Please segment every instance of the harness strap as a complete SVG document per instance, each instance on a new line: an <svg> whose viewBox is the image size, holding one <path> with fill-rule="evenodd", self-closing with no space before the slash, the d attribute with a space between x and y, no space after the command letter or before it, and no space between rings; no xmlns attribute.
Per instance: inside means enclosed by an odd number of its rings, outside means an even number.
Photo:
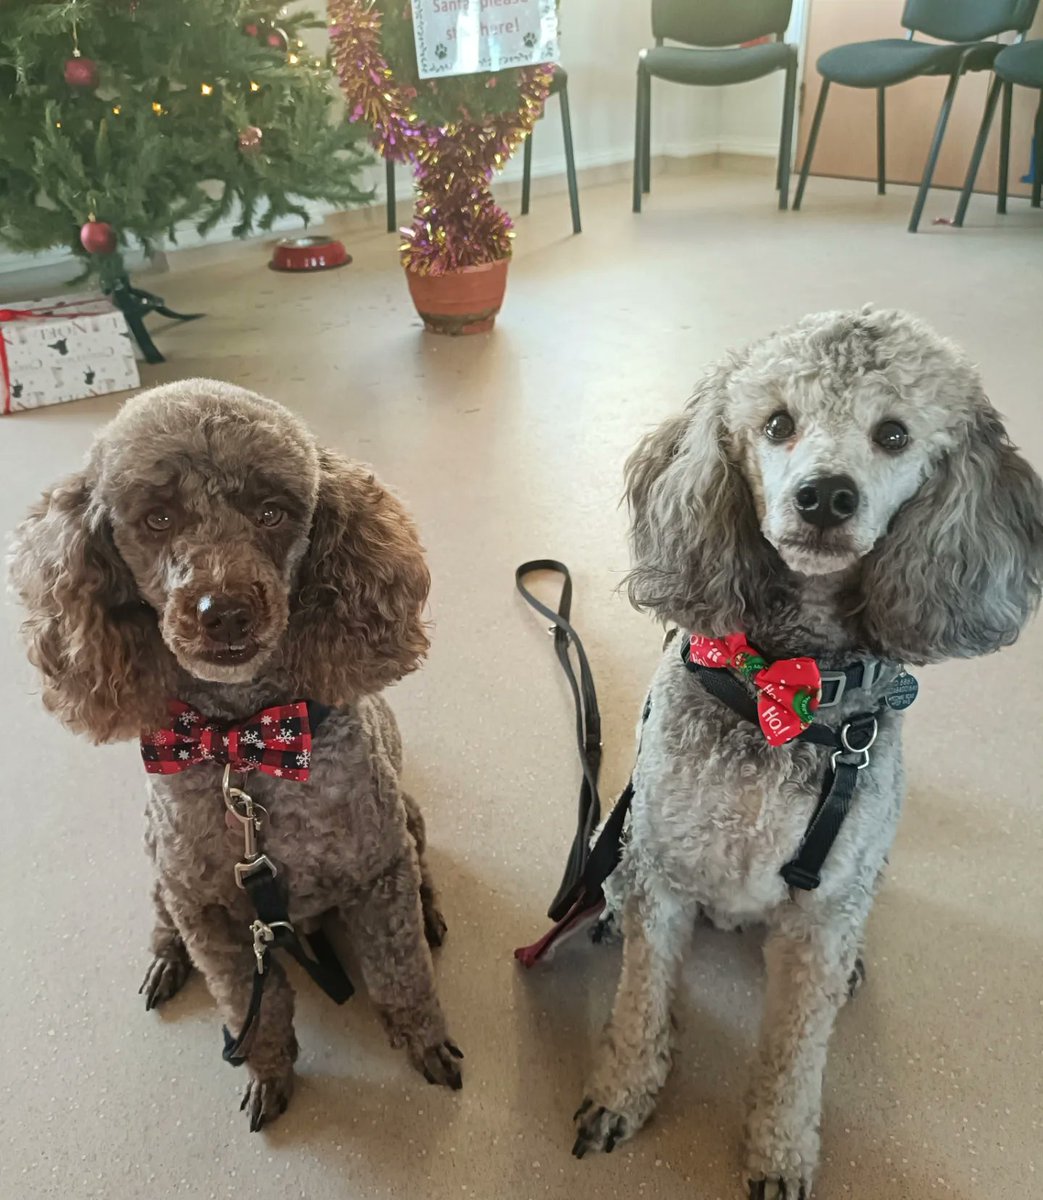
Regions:
<svg viewBox="0 0 1043 1200"><path fill-rule="evenodd" d="M552 622L555 651L572 693L575 710L576 738L583 774L579 795L577 830L569 853L563 878L547 914L554 921L564 919L574 907L581 890L590 852L590 843L601 817L598 782L602 756L600 714L593 677L582 641L570 622L572 595L572 580L568 568L558 560L540 559L524 563L516 569L516 587L528 604ZM553 572L562 576L563 582L556 610L552 609L537 599L523 584L525 577L537 571ZM579 674L578 679L570 657L570 646L575 648Z"/></svg>
<svg viewBox="0 0 1043 1200"><path fill-rule="evenodd" d="M859 773L869 762L869 750L877 738L880 708L876 713L861 714L851 718L838 729L813 722L794 739L830 749L834 752L824 780L823 791L795 857L781 868L781 874L788 885L799 890L813 890L820 885L822 867L853 803ZM694 673L707 691L749 723L759 725L756 703L747 690L727 668L710 668L690 661L689 643L682 644L681 657L687 669Z"/></svg>
<svg viewBox="0 0 1043 1200"><path fill-rule="evenodd" d="M244 1050L259 1019L264 987L270 973L266 968L271 947L283 949L298 963L327 996L337 1004L342 1004L355 993L352 983L321 930L307 938L313 955L308 953L289 920L286 891L272 870L266 868L254 872L243 879L258 918L252 926L256 964L248 1008L241 1030L235 1038L225 1026L223 1058L234 1066L242 1065L246 1056Z"/></svg>

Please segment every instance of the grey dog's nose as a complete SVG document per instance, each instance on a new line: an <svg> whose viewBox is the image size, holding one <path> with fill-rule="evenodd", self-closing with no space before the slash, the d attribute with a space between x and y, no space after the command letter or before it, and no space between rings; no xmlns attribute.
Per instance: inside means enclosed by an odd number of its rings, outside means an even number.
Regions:
<svg viewBox="0 0 1043 1200"><path fill-rule="evenodd" d="M859 503L859 492L854 480L846 475L836 475L804 480L795 493L795 505L802 518L809 523L820 528L834 527L848 520L856 513Z"/></svg>
<svg viewBox="0 0 1043 1200"><path fill-rule="evenodd" d="M227 596L217 596L206 594L197 602L197 611L200 624L207 634L216 641L226 642L232 644L242 642L248 633L252 622L251 614L247 606L238 598Z"/></svg>

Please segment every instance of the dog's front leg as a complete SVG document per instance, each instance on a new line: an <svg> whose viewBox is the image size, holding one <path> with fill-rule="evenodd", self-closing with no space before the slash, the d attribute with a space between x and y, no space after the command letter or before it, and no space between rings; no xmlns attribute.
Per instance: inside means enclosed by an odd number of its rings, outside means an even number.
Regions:
<svg viewBox="0 0 1043 1200"><path fill-rule="evenodd" d="M363 897L344 906L344 915L370 997L380 1014L393 1047L405 1047L414 1065L430 1083L441 1084L457 1089L462 1085L458 1060L463 1056L448 1035L445 1018L438 1000L421 899L422 879L416 848L411 842L408 849L376 882Z"/></svg>
<svg viewBox="0 0 1043 1200"><path fill-rule="evenodd" d="M867 912L858 904L853 912L834 907L807 912L795 904L789 905L766 941L767 993L757 1062L752 1085L747 1126L746 1176L751 1200L808 1200L813 1177L818 1161L822 1082L828 1042L837 1012L847 997Z"/></svg>
<svg viewBox="0 0 1043 1200"><path fill-rule="evenodd" d="M629 1137L648 1119L670 1067L671 1006L681 957L693 926L694 907L649 879L638 879L628 895L623 910L623 967L611 1017L603 1034L595 1068L576 1118L577 1134L572 1153L581 1158L588 1150L611 1151L617 1143Z"/></svg>
<svg viewBox="0 0 1043 1200"><path fill-rule="evenodd" d="M280 965L270 953L265 963L266 979L257 1023L246 1044L246 1064L250 1077L240 1108L247 1112L252 1132L284 1113L293 1091L293 1066L298 1050L293 1028L294 994ZM236 914L212 905L195 910L176 910L178 926L193 964L201 971L232 1036L238 1036L247 1015L256 967L246 910Z"/></svg>
<svg viewBox="0 0 1043 1200"><path fill-rule="evenodd" d="M146 1010L150 1010L163 1003L177 993L185 982L191 969L191 964L182 938L168 910L161 883L157 878L153 887L154 925L149 945L154 958L138 991L145 996Z"/></svg>

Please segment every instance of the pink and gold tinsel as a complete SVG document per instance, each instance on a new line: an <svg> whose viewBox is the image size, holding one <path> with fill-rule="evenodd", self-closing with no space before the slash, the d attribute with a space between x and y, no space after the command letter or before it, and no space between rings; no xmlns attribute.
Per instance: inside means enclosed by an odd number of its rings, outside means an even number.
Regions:
<svg viewBox="0 0 1043 1200"><path fill-rule="evenodd" d="M494 171L502 168L541 115L552 79L552 68L543 66L518 69L519 108L515 112L477 121L469 114L462 120L434 127L420 120L415 110L416 89L397 84L381 50L381 14L375 0L329 0L328 7L334 61L353 121L362 121L373 130L372 142L382 157L412 163L418 191L418 203L412 226L403 232L402 261L407 270L430 275L510 257L513 234L511 218L493 200L490 184ZM423 81L421 86L437 87L435 81Z"/></svg>

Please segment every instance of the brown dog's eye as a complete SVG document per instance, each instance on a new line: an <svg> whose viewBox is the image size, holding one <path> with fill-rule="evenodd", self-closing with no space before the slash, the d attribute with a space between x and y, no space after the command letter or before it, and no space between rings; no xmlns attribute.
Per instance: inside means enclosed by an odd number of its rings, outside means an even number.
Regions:
<svg viewBox="0 0 1043 1200"><path fill-rule="evenodd" d="M787 411L780 411L771 416L764 427L764 433L771 441L784 442L793 437L796 431L795 423Z"/></svg>
<svg viewBox="0 0 1043 1200"><path fill-rule="evenodd" d="M172 522L172 517L168 512L161 510L154 510L145 515L145 523L149 529L155 532L166 532L171 528Z"/></svg>
<svg viewBox="0 0 1043 1200"><path fill-rule="evenodd" d="M273 528L279 525L285 517L285 511L277 505L272 503L267 503L260 510L257 518L259 524L267 528Z"/></svg>
<svg viewBox="0 0 1043 1200"><path fill-rule="evenodd" d="M903 450L908 443L909 437L907 429L900 422L893 420L885 420L874 431L873 440L883 449L893 452Z"/></svg>

